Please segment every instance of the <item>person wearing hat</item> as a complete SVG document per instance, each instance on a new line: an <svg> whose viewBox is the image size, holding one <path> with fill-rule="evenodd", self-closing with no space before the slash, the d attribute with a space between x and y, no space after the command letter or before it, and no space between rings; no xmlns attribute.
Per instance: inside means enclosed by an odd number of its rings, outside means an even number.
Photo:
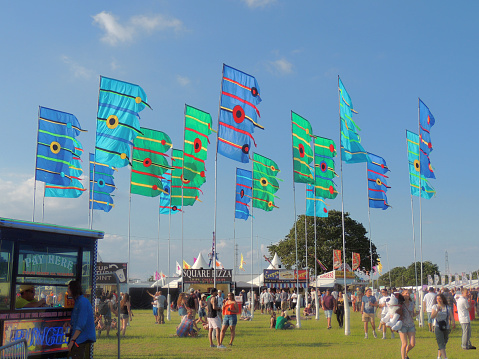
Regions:
<svg viewBox="0 0 479 359"><path fill-rule="evenodd" d="M15 309L42 307L46 306L46 300L42 298L39 302L35 297L35 287L32 285L20 285L20 296L17 297L15 305Z"/></svg>

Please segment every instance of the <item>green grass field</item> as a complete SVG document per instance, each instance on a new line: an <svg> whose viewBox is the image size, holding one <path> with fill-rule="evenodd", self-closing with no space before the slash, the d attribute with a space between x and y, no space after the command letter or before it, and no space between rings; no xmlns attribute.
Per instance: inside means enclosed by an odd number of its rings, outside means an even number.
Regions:
<svg viewBox="0 0 479 359"><path fill-rule="evenodd" d="M369 339L365 339L360 314L351 312L351 334L345 337L343 329L339 329L334 316L331 330L326 330L326 321L322 312L319 320L303 320L301 329L277 331L269 329L269 315L262 315L257 311L253 322L239 321L237 327L237 332L233 347L225 349L210 348L206 331L200 330L198 338L177 338L175 329L179 322L179 315L175 312L171 313L172 320L164 325L155 325L151 310L135 310L133 320L127 329L126 336L121 341L121 358L208 358L318 358L400 358L400 340L397 334L395 339L390 339L390 333L386 341L379 338L375 340L370 332ZM425 329L417 327L416 346L410 354L410 358L437 358L437 346L434 335ZM459 325L451 333L447 349L448 357L452 359L467 358L479 358L479 350L465 351L461 349L461 330ZM115 332L107 338L103 332L95 345L95 358L117 358L117 340ZM472 345L479 345L479 320L472 323ZM224 345L229 342L229 330L225 336Z"/></svg>

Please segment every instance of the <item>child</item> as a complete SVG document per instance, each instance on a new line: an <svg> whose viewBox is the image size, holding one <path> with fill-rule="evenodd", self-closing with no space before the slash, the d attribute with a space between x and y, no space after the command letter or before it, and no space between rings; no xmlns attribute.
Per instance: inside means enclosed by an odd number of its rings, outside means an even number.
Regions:
<svg viewBox="0 0 479 359"><path fill-rule="evenodd" d="M271 315L270 322L270 329L274 329L276 324L276 313L273 311Z"/></svg>

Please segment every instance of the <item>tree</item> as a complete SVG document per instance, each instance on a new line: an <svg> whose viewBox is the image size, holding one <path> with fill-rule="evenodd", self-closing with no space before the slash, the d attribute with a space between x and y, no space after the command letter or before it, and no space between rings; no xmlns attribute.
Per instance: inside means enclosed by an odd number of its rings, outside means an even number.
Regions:
<svg viewBox="0 0 479 359"><path fill-rule="evenodd" d="M333 270L333 249L338 249L342 250L342 228L341 211L331 210L327 218L316 218L317 242L317 257L329 270ZM370 250L370 245L369 240L366 236L367 231L362 224L350 218L348 213L345 213L345 232L346 254L346 261L351 267L352 263L352 252L359 253L361 257L361 267L368 271L371 269ZM305 216L306 222L308 245L308 268L314 268L314 217L311 216L299 215L296 224L297 228L298 256L299 268L306 268L305 254ZM284 265L289 269L295 266L296 261L295 256L295 231L294 225L284 239L275 244L267 246L271 257L276 252L280 257ZM378 256L376 252L376 246L372 243L373 266L377 264ZM321 269L318 265L318 273Z"/></svg>
<svg viewBox="0 0 479 359"><path fill-rule="evenodd" d="M391 284L393 287L416 286L415 266L413 261L407 268L403 267L396 267L391 270ZM433 263L429 261L425 261L423 264L423 284L427 284L427 276L429 275L434 276L434 274L439 274L439 269L438 265ZM378 278L379 285L389 286L389 271ZM420 286L421 282L421 278L420 274L421 270L420 268L421 262L416 262L418 285Z"/></svg>

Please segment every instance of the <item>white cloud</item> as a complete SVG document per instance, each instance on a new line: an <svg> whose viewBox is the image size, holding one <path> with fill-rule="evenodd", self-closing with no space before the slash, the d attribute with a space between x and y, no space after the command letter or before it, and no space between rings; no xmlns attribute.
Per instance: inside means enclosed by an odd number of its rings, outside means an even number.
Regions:
<svg viewBox="0 0 479 359"><path fill-rule="evenodd" d="M121 68L121 67L118 63L116 59L113 59L110 64L111 70L114 71L115 71Z"/></svg>
<svg viewBox="0 0 479 359"><path fill-rule="evenodd" d="M247 6L251 8L255 8L264 7L275 2L277 0L243 0L247 5Z"/></svg>
<svg viewBox="0 0 479 359"><path fill-rule="evenodd" d="M69 66L70 70L76 78L90 79L93 75L93 71L86 68L86 67L82 66L73 60L69 57L65 55L64 54L61 58L61 59L65 64Z"/></svg>
<svg viewBox="0 0 479 359"><path fill-rule="evenodd" d="M177 75L177 81L180 85L184 87L185 86L189 85L190 83L190 79L187 77L179 75Z"/></svg>
<svg viewBox="0 0 479 359"><path fill-rule="evenodd" d="M275 61L270 62L270 64L273 68L275 73L282 75L286 75L292 73L293 69L293 64L284 58L282 58Z"/></svg>
<svg viewBox="0 0 479 359"><path fill-rule="evenodd" d="M139 15L132 17L125 22L121 22L111 13L104 11L93 16L94 24L99 26L104 32L104 34L101 38L101 40L113 46L119 43L125 43L132 42L142 32L146 31L149 33L171 29L175 31L179 31L184 27L181 21L175 18L169 18L160 14L151 16Z"/></svg>

